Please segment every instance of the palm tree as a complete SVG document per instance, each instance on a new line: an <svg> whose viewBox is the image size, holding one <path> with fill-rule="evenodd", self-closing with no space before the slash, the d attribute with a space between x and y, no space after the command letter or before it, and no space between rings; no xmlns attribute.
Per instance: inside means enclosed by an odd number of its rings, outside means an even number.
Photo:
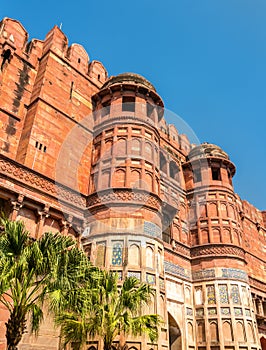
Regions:
<svg viewBox="0 0 266 350"><path fill-rule="evenodd" d="M158 328L162 321L158 315L141 315L141 308L149 303L153 290L148 284L139 282L138 278L132 277L126 278L120 289L117 274L111 272L103 271L98 281L92 289L82 290L87 296L82 299L86 301L81 308L71 307L57 317L57 321L61 326L61 330L66 344L70 342L74 342L79 350L89 337L93 338L97 336L101 337L104 345L103 350L110 350L115 348L113 344L116 337L120 335L120 342L118 348L122 349L125 344L124 338L128 334L135 336L143 334L147 334L152 342L156 341L158 337Z"/></svg>
<svg viewBox="0 0 266 350"><path fill-rule="evenodd" d="M31 238L29 233L25 228L22 222L13 222L7 219L0 219L0 302L9 310L9 318L6 324L6 328L7 350L16 350L19 343L26 330L27 319L30 318L32 332L37 332L41 321L43 317L42 306L46 298L49 298L49 305L51 310L58 312L65 307L65 302L75 298L75 291L89 280L89 272L90 268L88 260L83 252L77 248L76 243L72 238L58 234L46 233L38 241Z"/></svg>

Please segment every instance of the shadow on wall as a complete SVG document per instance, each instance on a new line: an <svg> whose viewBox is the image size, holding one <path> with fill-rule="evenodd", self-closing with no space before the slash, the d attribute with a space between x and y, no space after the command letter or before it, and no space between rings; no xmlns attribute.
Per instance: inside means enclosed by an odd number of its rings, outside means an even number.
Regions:
<svg viewBox="0 0 266 350"><path fill-rule="evenodd" d="M182 348L182 343L181 332L179 327L177 323L170 313L168 313L168 317L169 333L169 346L170 350L181 350Z"/></svg>

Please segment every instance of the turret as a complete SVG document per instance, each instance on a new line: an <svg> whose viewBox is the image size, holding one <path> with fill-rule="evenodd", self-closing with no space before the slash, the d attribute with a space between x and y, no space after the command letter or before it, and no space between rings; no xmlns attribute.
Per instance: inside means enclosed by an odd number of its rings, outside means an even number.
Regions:
<svg viewBox="0 0 266 350"><path fill-rule="evenodd" d="M94 131L91 179L87 204L88 236L84 237L83 243L92 260L96 265L117 271L122 280L127 276L133 276L152 285L156 292L150 308L146 313L159 313L166 320L163 259L163 252L160 187L159 135L157 126L163 112L163 103L152 84L142 77L131 73L126 73L109 79L92 99L94 106ZM158 349L164 345L168 349L168 342L165 335L159 338ZM142 338L141 343L145 344L146 340Z"/></svg>

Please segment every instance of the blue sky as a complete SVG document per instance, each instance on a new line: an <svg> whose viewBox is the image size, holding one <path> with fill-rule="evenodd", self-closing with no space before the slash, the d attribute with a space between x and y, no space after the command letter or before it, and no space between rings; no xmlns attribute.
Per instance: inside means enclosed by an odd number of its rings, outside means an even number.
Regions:
<svg viewBox="0 0 266 350"><path fill-rule="evenodd" d="M185 120L193 130L201 142L206 141L217 144L225 150L237 167L237 173L234 179L235 190L239 195L261 209L266 209L266 188L265 184L266 164L265 160L266 146L265 128L266 124L266 0L171 0L100 1L79 0L73 1L55 1L47 0L43 2L10 0L1 4L0 17L10 17L20 20L32 38L44 39L45 35L55 24L62 25L62 29L69 38L69 43L77 42L83 45L92 59L97 59L103 62L110 75L131 71L142 74L152 82L164 100L165 106Z"/></svg>

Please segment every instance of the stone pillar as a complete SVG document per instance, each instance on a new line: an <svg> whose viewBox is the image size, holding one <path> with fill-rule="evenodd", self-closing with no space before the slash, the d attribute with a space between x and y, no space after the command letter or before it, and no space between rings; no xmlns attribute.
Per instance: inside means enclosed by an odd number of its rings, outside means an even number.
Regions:
<svg viewBox="0 0 266 350"><path fill-rule="evenodd" d="M73 216L69 215L67 215L66 220L62 219L61 222L61 232L63 235L67 235L69 234L69 230L72 226Z"/></svg>
<svg viewBox="0 0 266 350"><path fill-rule="evenodd" d="M10 220L15 221L17 217L19 211L22 207L23 205L24 195L20 194L19 195L16 200L11 200L12 209L9 218Z"/></svg>
<svg viewBox="0 0 266 350"><path fill-rule="evenodd" d="M50 216L49 212L49 208L51 208L47 205L42 209L44 210L37 210L38 221L36 229L36 239L39 239L41 237L43 230L44 223L46 218L48 218Z"/></svg>

